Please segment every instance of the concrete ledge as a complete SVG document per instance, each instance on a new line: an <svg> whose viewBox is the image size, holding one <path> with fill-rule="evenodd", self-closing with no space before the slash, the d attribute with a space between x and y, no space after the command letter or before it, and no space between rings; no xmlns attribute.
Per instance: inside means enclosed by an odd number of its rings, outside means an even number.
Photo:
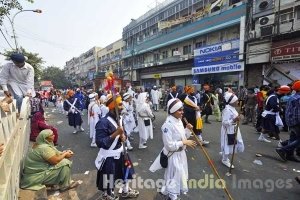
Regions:
<svg viewBox="0 0 300 200"><path fill-rule="evenodd" d="M19 200L48 200L46 187L42 189L37 191L30 190L26 190L20 189L19 194Z"/></svg>

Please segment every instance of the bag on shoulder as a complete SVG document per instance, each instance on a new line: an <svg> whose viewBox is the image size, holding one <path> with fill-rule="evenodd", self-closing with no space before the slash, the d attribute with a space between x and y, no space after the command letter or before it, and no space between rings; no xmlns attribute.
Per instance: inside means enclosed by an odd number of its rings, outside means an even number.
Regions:
<svg viewBox="0 0 300 200"><path fill-rule="evenodd" d="M227 141L228 145L232 145L237 144L237 142L235 138L235 134L227 134Z"/></svg>
<svg viewBox="0 0 300 200"><path fill-rule="evenodd" d="M150 119L144 119L144 122L145 126L150 126Z"/></svg>
<svg viewBox="0 0 300 200"><path fill-rule="evenodd" d="M163 168L167 168L168 166L168 156L164 154L163 149L160 154L160 164Z"/></svg>

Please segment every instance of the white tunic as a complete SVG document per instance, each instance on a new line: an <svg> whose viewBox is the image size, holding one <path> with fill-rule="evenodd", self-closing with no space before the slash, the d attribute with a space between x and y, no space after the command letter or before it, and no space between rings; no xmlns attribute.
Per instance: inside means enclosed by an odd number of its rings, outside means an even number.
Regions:
<svg viewBox="0 0 300 200"><path fill-rule="evenodd" d="M151 93L152 103L155 104L159 104L159 91L157 90L153 90L152 88Z"/></svg>
<svg viewBox="0 0 300 200"><path fill-rule="evenodd" d="M129 102L123 101L123 108L122 112L123 118L123 123L125 130L127 134L127 136L129 136L136 126L135 119L133 113L133 107L132 102L130 105Z"/></svg>
<svg viewBox="0 0 300 200"><path fill-rule="evenodd" d="M88 123L90 126L90 138L95 138L95 128L96 124L99 120L99 115L101 115L101 113L100 109L98 105L95 101L91 101L88 107Z"/></svg>
<svg viewBox="0 0 300 200"><path fill-rule="evenodd" d="M236 125L233 121L238 115L238 113L235 108L229 105L226 105L225 109L222 112L222 118L221 137L221 151L225 154L232 154L233 152L233 145L228 145L227 134L234 134L234 129ZM238 129L237 136L237 143L235 148L236 152L243 152L244 150L244 145L240 131L239 127Z"/></svg>
<svg viewBox="0 0 300 200"><path fill-rule="evenodd" d="M146 103L142 104L141 108L138 112L137 119L138 117L138 126L139 134L140 138L146 141L149 137L152 139L153 139L153 127L152 123L151 118L155 117L154 116L151 109L149 104L145 102ZM144 120L150 120L150 124L149 126L145 126L145 124Z"/></svg>
<svg viewBox="0 0 300 200"><path fill-rule="evenodd" d="M169 154L168 162L168 166L165 170L164 178L166 183L163 189L165 192L178 195L182 192L187 192L188 190L187 182L188 178L188 168L186 152L185 151L186 147L183 143L182 140L189 138L191 134L189 130L184 128L182 121L170 115L167 118L161 129L162 129L162 135L164 146L163 150L165 155ZM162 168L159 163L160 153L159 155L150 168L150 171L154 172L155 171ZM171 156L169 155L173 152L175 152ZM171 185L167 183L171 181Z"/></svg>

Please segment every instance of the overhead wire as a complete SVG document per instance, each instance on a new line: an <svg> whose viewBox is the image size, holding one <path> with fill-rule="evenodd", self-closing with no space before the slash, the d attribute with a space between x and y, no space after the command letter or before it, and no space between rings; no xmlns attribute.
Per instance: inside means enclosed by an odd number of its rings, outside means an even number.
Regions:
<svg viewBox="0 0 300 200"><path fill-rule="evenodd" d="M0 31L5 40L9 46L13 49L14 49L8 41L5 35L2 30L1 28Z"/></svg>

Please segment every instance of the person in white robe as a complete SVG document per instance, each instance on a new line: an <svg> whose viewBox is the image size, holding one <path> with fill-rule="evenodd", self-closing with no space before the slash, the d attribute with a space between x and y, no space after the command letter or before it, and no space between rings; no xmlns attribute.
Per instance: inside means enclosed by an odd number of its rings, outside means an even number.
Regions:
<svg viewBox="0 0 300 200"><path fill-rule="evenodd" d="M222 159L222 163L229 168L231 163L229 158L229 154L232 154L234 150L233 149L234 140L236 141L235 152L235 153L244 151L244 145L240 130L236 123L240 120L239 114L238 113L235 108L236 105L237 107L238 97L232 93L228 92L224 96L226 104L225 108L222 112L222 117L221 138L221 145ZM234 133L236 129L237 128L238 128L236 138L234 137ZM234 168L233 164L231 168Z"/></svg>
<svg viewBox="0 0 300 200"><path fill-rule="evenodd" d="M123 96L123 109L121 115L122 113L123 119L123 123L127 138L126 141L126 143L128 150L132 150L133 148L130 143L129 138L131 134L136 126L135 120L134 118L133 111L132 96L128 93L124 93Z"/></svg>
<svg viewBox="0 0 300 200"><path fill-rule="evenodd" d="M98 104L97 105L96 99L96 95L97 94L93 93L89 95L90 102L88 106L88 121L90 132L90 137L92 140L91 144L89 145L92 147L97 147L95 140L95 135L96 131L95 127L97 123L99 120L99 116L101 116L101 111Z"/></svg>
<svg viewBox="0 0 300 200"><path fill-rule="evenodd" d="M196 142L193 140L187 140L192 135L190 130L194 127L190 124L187 124L185 129L182 122L183 112L183 104L178 98L174 98L168 101L168 113L169 115L161 128L162 132L162 137L164 146L162 150L164 154L168 156L168 165L165 169L164 180L164 184L161 190L161 193L168 196L168 199L174 200L179 199L178 197L180 193L184 193L184 194L188 192L188 187L187 183L188 179L188 166L186 152L186 147L189 146L193 148L196 146ZM159 155L151 166L150 171L154 172L157 170L162 168L160 164L160 153Z"/></svg>
<svg viewBox="0 0 300 200"><path fill-rule="evenodd" d="M140 140L139 143L139 149L143 149L148 147L145 144L149 138L152 139L153 139L153 129L152 120L150 119L154 118L154 116L150 107L149 102L149 97L148 93L144 92L145 93L140 93L138 97L137 113L138 123L138 128Z"/></svg>
<svg viewBox="0 0 300 200"><path fill-rule="evenodd" d="M153 106L155 111L158 111L159 109L159 97L160 99L159 90L158 91L157 86L153 86L153 89L151 91L151 95Z"/></svg>

